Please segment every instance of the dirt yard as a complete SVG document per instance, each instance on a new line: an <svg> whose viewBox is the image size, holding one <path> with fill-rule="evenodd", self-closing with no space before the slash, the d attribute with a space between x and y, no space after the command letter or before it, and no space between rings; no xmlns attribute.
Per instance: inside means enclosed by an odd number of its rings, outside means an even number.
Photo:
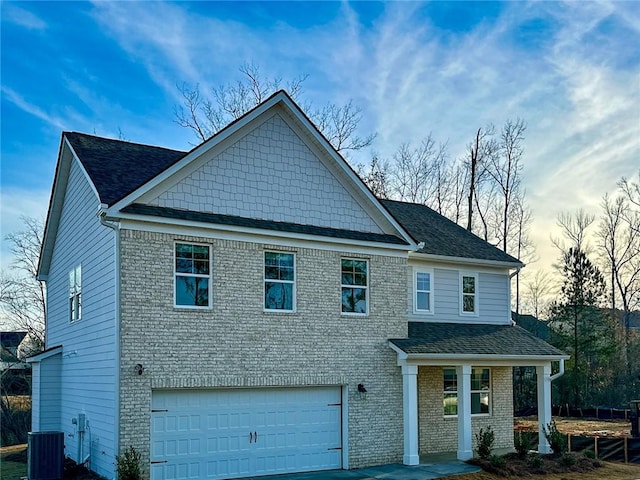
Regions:
<svg viewBox="0 0 640 480"><path fill-rule="evenodd" d="M608 437L620 437L629 436L631 426L629 421L621 420L594 420L578 418L566 418L554 417L559 431L566 434ZM536 417L520 417L515 419L513 427L517 430L537 430L538 424Z"/></svg>
<svg viewBox="0 0 640 480"><path fill-rule="evenodd" d="M636 465L623 464L604 462L604 466L590 472L579 472L541 475L527 475L526 480L629 480L640 480L640 466ZM506 478L485 472L480 472L473 474L467 474L451 477L450 480L503 480Z"/></svg>

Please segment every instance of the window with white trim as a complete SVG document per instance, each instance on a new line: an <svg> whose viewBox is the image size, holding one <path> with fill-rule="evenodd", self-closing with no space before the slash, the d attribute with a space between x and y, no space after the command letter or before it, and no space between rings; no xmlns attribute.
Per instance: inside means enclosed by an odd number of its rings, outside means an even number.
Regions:
<svg viewBox="0 0 640 480"><path fill-rule="evenodd" d="M471 381L471 415L489 415L491 402L491 389L490 368L472 368ZM458 393L456 368L445 368L443 371L443 386L444 390L443 407L445 416L457 416L457 403Z"/></svg>
<svg viewBox="0 0 640 480"><path fill-rule="evenodd" d="M431 314L434 312L433 299L433 271L428 269L422 269L414 271L414 313L424 313Z"/></svg>
<svg viewBox="0 0 640 480"><path fill-rule="evenodd" d="M78 265L69 272L69 303L70 321L73 322L80 320L82 315L82 273L81 265Z"/></svg>
<svg viewBox="0 0 640 480"><path fill-rule="evenodd" d="M368 260L342 258L341 261L341 290L342 314L365 315L368 313Z"/></svg>
<svg viewBox="0 0 640 480"><path fill-rule="evenodd" d="M264 257L264 307L265 311L276 311L291 312L295 311L295 257L294 253L265 252Z"/></svg>
<svg viewBox="0 0 640 480"><path fill-rule="evenodd" d="M197 308L207 308L211 307L211 257L210 246L204 245L176 242L175 245L175 280L174 299L176 307Z"/></svg>
<svg viewBox="0 0 640 480"><path fill-rule="evenodd" d="M478 285L478 275L469 273L461 273L460 278L460 313L464 315L478 315L478 297L477 293Z"/></svg>

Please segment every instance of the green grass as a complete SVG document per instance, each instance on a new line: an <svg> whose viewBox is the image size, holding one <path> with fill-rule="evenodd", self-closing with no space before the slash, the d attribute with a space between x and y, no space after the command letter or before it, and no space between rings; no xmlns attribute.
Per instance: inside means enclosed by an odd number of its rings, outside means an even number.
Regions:
<svg viewBox="0 0 640 480"><path fill-rule="evenodd" d="M0 455L0 480L19 480L27 475L26 452L26 445L15 445L17 446L6 447L2 448Z"/></svg>

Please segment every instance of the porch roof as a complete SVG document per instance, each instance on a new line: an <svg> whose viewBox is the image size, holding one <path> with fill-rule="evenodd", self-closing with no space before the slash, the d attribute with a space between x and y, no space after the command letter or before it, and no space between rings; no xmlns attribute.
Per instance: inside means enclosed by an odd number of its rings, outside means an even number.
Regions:
<svg viewBox="0 0 640 480"><path fill-rule="evenodd" d="M466 358L475 356L485 358L507 359L531 358L555 360L570 358L564 352L540 339L517 325L505 324L478 324L456 323L416 322L409 322L409 334L407 339L391 339L390 343L409 357L450 358Z"/></svg>

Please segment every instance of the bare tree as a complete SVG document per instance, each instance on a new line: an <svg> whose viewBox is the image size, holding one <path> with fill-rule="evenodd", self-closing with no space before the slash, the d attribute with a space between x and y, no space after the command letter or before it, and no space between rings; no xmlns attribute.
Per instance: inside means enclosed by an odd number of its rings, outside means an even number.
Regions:
<svg viewBox="0 0 640 480"><path fill-rule="evenodd" d="M11 249L14 259L9 271L3 271L0 277L0 309L5 317L14 328L27 332L34 342L34 350L43 349L44 343L46 309L44 284L36 279L38 265L43 236L43 222L34 218L23 217L24 230L7 235L6 239L11 243Z"/></svg>
<svg viewBox="0 0 640 480"><path fill-rule="evenodd" d="M198 84L194 87L184 84L177 86L183 98L182 104L174 107L174 120L178 125L192 130L200 142L205 141L234 120L239 118L281 88L285 88L290 96L297 102L302 93L302 85L309 75L302 75L286 82L279 78L265 78L261 75L259 66L252 63L245 63L240 67L241 77L236 83L218 86L212 89L209 96L202 93ZM370 146L376 135L372 134L362 137L355 135L362 116L362 110L350 101L346 104L341 106L329 103L321 109L315 109L309 104L303 105L303 109L309 113L309 117L337 151L342 152L357 150Z"/></svg>
<svg viewBox="0 0 640 480"><path fill-rule="evenodd" d="M595 215L587 213L582 209L580 209L574 213L568 212L560 212L557 218L557 226L561 228L561 233L564 238L551 237L552 244L564 255L573 246L589 255L591 248L587 239L587 231L595 220ZM568 247L565 241L570 242Z"/></svg>
<svg viewBox="0 0 640 480"><path fill-rule="evenodd" d="M427 204L436 188L437 176L436 172L441 169L446 157L446 146L442 144L438 146L430 133L426 138L423 139L418 147L413 148L410 143L402 143L393 156L393 167L391 171L391 176L394 193L403 201Z"/></svg>
<svg viewBox="0 0 640 480"><path fill-rule="evenodd" d="M495 129L491 124L483 129L479 128L472 143L468 147L468 154L464 161L469 171L468 193L467 200L468 209L467 224L467 230L472 232L473 222L474 203L478 204L477 195L478 187L482 182L486 173L486 164L489 158L496 154L498 147L494 137Z"/></svg>
<svg viewBox="0 0 640 480"><path fill-rule="evenodd" d="M390 198L391 190L389 175L389 167L388 162L382 162L375 153L371 159L370 163L366 166L360 164L357 170L357 173L377 198L385 199Z"/></svg>
<svg viewBox="0 0 640 480"><path fill-rule="evenodd" d="M527 307L527 311L534 315L537 319L547 312L550 303L549 297L554 293L556 289L549 273L543 270L538 270L531 278L527 278L523 281L524 291L524 303Z"/></svg>
<svg viewBox="0 0 640 480"><path fill-rule="evenodd" d="M521 170L521 161L524 151L522 143L524 139L524 134L526 130L526 126L523 120L517 119L516 121L508 120L502 129L498 146L499 154L489 156L486 169L488 174L493 180L500 194L500 211L501 215L498 222L497 235L503 251L507 252L510 233L512 229L511 219L517 217L512 214L512 205L516 198L520 196Z"/></svg>

